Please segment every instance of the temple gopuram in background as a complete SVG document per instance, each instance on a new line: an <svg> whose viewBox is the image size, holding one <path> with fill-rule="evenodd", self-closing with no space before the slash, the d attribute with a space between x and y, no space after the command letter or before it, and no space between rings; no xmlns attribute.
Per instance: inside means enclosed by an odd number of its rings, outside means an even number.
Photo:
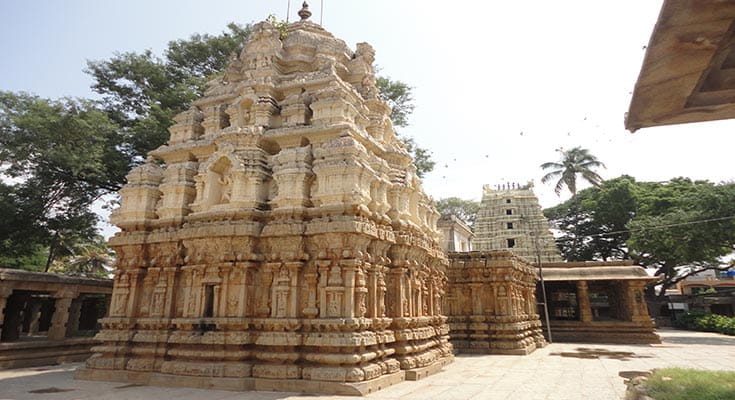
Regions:
<svg viewBox="0 0 735 400"><path fill-rule="evenodd" d="M472 249L478 251L496 250L507 249L531 263L536 263L539 254L542 262L558 262L562 261L557 247L549 229L549 223L543 214L537 198L533 192L531 183L524 185L510 183L497 186L493 189L488 185L483 185L483 193L480 207L474 227L474 237L472 241Z"/></svg>
<svg viewBox="0 0 735 400"><path fill-rule="evenodd" d="M453 244L447 234L455 232L443 228L445 248L450 260L448 293L444 303L449 320L451 340L456 349L461 352L496 354L526 354L543 345L542 332L549 340L544 313L543 303L536 311L535 304L544 302L539 273L543 270L552 341L611 343L659 343L644 297L645 286L658 279L648 275L644 268L626 260L612 261L563 262L530 183L526 185L510 184L496 186L494 190L487 185L483 186L483 197L474 227L473 252L466 252L448 247ZM455 221L457 217L444 215L439 221Z"/></svg>
<svg viewBox="0 0 735 400"><path fill-rule="evenodd" d="M406 379L418 379L437 370L453 359L446 320L441 311L448 261L439 246L438 213L423 190L409 154L395 134L389 117L391 109L379 96L373 65L375 53L370 45L360 42L354 50L308 19L311 14L305 4L299 21L288 25L283 33L268 21L256 24L240 55L234 55L222 77L210 82L203 98L195 101L189 110L176 116L168 143L151 152L149 160L129 173L127 185L120 191L121 205L110 218L122 230L109 241L117 255L112 302L98 339L103 341L77 378L245 390L269 390L338 394L366 394Z"/></svg>

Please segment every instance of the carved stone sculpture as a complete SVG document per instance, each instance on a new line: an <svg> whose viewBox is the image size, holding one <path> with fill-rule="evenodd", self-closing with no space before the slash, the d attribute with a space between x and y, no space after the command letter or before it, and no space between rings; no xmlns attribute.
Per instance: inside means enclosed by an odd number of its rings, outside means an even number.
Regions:
<svg viewBox="0 0 735 400"><path fill-rule="evenodd" d="M503 354L513 354L524 355L546 345L541 329L541 322L537 313L535 296L537 275L534 266L510 252L502 251L450 253L449 282L448 295L444 297L445 308L449 316L452 343L457 350L464 353Z"/></svg>
<svg viewBox="0 0 735 400"><path fill-rule="evenodd" d="M289 25L284 35L268 22L257 23L241 54L232 58L224 78L211 82L204 96L176 118L169 142L150 153L151 159L128 174L128 183L121 191L121 206L110 218L122 231L109 240L118 257L112 311L97 338L103 341L78 377L240 389L278 390L362 395L405 379L417 379L440 368L453 358L440 300L446 286L446 257L439 247L438 214L422 188L411 159L391 128L389 106L377 97L373 64L374 50L361 42L356 53L302 13L302 20Z"/></svg>

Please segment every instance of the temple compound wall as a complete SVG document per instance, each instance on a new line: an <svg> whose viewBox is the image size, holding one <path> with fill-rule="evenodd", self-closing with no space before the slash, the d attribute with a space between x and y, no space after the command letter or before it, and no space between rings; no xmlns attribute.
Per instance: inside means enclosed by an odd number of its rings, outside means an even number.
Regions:
<svg viewBox="0 0 735 400"><path fill-rule="evenodd" d="M474 237L472 241L472 250L485 251L506 249L532 263L536 263L539 256L542 262L561 262L562 260L550 230L548 221L543 214L537 198L533 192L531 183L524 185L509 183L492 188L488 185L483 185L483 194L478 214L474 226Z"/></svg>
<svg viewBox="0 0 735 400"><path fill-rule="evenodd" d="M543 273L546 289L552 337L553 341L611 343L660 343L660 338L655 332L655 328L650 316L644 294L646 285L659 279L647 274L644 268L636 265L631 261L620 260L608 262L577 262L547 263L543 264ZM536 295L541 297L540 288Z"/></svg>
<svg viewBox="0 0 735 400"><path fill-rule="evenodd" d="M449 286L444 302L444 307L449 317L451 342L456 350L463 353L526 355L538 348L544 347L546 343L541 332L541 323L537 309L535 292L537 276L534 265L508 251L449 253L450 265L448 270Z"/></svg>
<svg viewBox="0 0 735 400"><path fill-rule="evenodd" d="M373 69L374 51L367 43L359 43L355 51L310 20L307 8L300 11L302 19L281 32L268 22L256 24L240 55L233 55L228 68L187 111L175 117L168 143L152 152L148 161L128 174L128 183L121 191L121 206L110 218L122 231L109 240L118 257L110 314L97 338L104 342L76 377L170 385L364 395L405 379L417 379L439 369L454 358L440 301L445 292L447 259L439 246L441 235L435 226L439 215L423 190L411 158L391 127L389 106L380 98Z"/></svg>
<svg viewBox="0 0 735 400"><path fill-rule="evenodd" d="M15 368L54 364L71 361L83 361L91 355L91 346L98 343L92 338L98 330L98 319L104 317L112 290L112 280L84 278L45 273L0 268L0 368Z"/></svg>

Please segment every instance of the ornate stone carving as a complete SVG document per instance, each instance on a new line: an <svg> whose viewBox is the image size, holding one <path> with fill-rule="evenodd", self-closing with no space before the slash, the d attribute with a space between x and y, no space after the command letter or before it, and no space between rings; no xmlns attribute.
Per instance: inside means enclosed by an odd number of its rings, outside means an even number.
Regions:
<svg viewBox="0 0 735 400"><path fill-rule="evenodd" d="M415 379L453 359L446 320L438 303L446 285L446 258L439 248L438 214L422 188L409 157L389 123L390 108L377 97L373 67L374 49L361 42L355 52L322 28L305 19L288 26L285 37L268 22L257 23L240 56L233 55L223 78L210 82L204 96L187 111L175 117L169 143L151 152L152 159L129 174L129 183L121 192L122 204L112 220L123 230L109 241L119 258L111 315L99 337L105 343L85 373L89 376L106 369L201 377L291 380L279 387L284 391L296 387L313 392L374 390L405 378Z"/></svg>
<svg viewBox="0 0 735 400"><path fill-rule="evenodd" d="M521 258L507 251L494 251L490 252L450 253L450 266L448 270L449 290L452 295L444 299L445 308L448 312L452 344L461 352L494 354L527 354L546 344L541 332L541 322L535 308L536 273L533 266Z"/></svg>

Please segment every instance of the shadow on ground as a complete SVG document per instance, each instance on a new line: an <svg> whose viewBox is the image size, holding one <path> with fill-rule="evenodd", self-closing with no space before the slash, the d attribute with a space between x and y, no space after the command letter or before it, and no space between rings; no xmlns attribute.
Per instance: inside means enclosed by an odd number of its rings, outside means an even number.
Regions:
<svg viewBox="0 0 735 400"><path fill-rule="evenodd" d="M598 359L602 358L619 360L623 361L627 361L634 358L652 358L652 356L646 355L639 355L632 352L616 351L612 351L602 348L576 348L574 352L564 352L550 353L549 356L558 356L570 358L591 359Z"/></svg>

